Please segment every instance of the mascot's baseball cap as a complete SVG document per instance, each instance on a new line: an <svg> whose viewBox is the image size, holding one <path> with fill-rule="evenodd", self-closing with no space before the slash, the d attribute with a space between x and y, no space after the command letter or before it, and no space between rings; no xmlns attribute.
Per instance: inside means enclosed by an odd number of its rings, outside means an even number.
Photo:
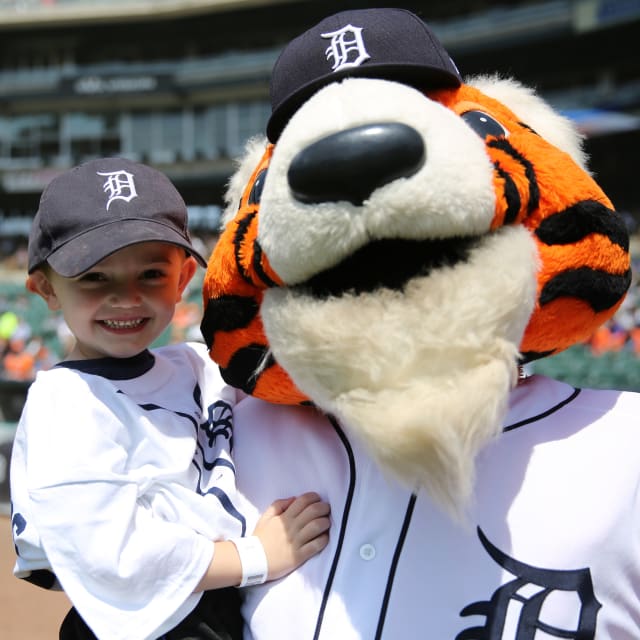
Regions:
<svg viewBox="0 0 640 640"><path fill-rule="evenodd" d="M325 85L345 77L354 76L394 80L415 86L439 88L461 86L461 76L450 56L428 26L416 15L406 10L397 8L380 8L376 9L348 10L330 16L290 42L281 53L274 66L271 78L271 94L272 114L267 125L267 136L272 143L276 141L293 113L314 93Z"/></svg>
<svg viewBox="0 0 640 640"><path fill-rule="evenodd" d="M165 175L151 167L120 158L102 158L85 163L53 179L42 193L39 206L31 228L28 249L28 273L32 272L47 261L56 272L65 277L75 277L118 250L141 242L156 241L165 242L182 247L204 267L207 261L193 248L187 229L188 219L186 205L175 187Z"/></svg>

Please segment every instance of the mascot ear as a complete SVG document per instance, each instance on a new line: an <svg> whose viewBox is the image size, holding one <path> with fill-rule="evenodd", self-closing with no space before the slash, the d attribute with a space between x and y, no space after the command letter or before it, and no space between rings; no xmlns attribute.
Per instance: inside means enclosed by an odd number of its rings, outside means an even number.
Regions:
<svg viewBox="0 0 640 640"><path fill-rule="evenodd" d="M209 263L203 286L204 313L201 330L209 348L211 356L219 365L225 381L249 394L275 402L292 404L307 402L306 396L299 391L288 375L275 361L270 352L260 313L264 289L282 284L270 266L257 241L260 198L273 149L264 139L255 139L248 144L246 153L231 181L226 195L228 204L224 216L226 224Z"/></svg>

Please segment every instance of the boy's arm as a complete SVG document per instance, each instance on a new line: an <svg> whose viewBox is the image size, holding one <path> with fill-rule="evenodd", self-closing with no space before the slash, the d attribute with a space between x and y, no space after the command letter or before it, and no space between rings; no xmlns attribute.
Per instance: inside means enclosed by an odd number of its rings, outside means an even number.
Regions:
<svg viewBox="0 0 640 640"><path fill-rule="evenodd" d="M285 576L324 548L328 542L329 517L330 509L328 503L322 501L317 494L310 492L297 497L277 500L266 510L257 523L253 536L259 540L266 557L266 580L272 580ZM195 592L231 586L240 586L244 576L251 567L243 566L244 545L228 541L215 542L213 557L208 569L196 588Z"/></svg>

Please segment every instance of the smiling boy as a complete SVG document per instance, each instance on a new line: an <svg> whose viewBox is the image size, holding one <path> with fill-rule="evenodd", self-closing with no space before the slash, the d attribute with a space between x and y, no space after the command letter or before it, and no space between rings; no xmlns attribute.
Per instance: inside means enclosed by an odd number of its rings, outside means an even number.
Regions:
<svg viewBox="0 0 640 640"><path fill-rule="evenodd" d="M261 517L252 534L246 530L246 505L237 490L233 450L233 412L237 392L225 385L202 344L176 344L150 351L149 346L166 329L185 289L203 259L190 243L185 203L166 176L149 167L116 157L88 162L54 179L43 193L30 235L27 289L43 298L51 311L61 311L76 341L66 361L38 375L31 387L15 437L11 466L12 523L17 554L15 575L47 588L63 588L74 605L61 626L61 640L163 638L170 640L207 638L221 640L241 637L242 627L236 589L281 577L326 546L330 507L314 493L275 501Z"/></svg>

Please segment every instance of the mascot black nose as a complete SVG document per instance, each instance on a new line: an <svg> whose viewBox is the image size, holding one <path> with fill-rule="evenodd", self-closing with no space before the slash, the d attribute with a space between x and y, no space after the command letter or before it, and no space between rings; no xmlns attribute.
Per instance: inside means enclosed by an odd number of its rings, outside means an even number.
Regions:
<svg viewBox="0 0 640 640"><path fill-rule="evenodd" d="M398 178L411 176L421 168L425 160L425 146L419 133L407 125L399 123L379 123L361 126L336 133L319 140L300 151L293 159L288 171L288 181L294 197L302 203L318 203L345 200L360 206L374 190Z"/></svg>

